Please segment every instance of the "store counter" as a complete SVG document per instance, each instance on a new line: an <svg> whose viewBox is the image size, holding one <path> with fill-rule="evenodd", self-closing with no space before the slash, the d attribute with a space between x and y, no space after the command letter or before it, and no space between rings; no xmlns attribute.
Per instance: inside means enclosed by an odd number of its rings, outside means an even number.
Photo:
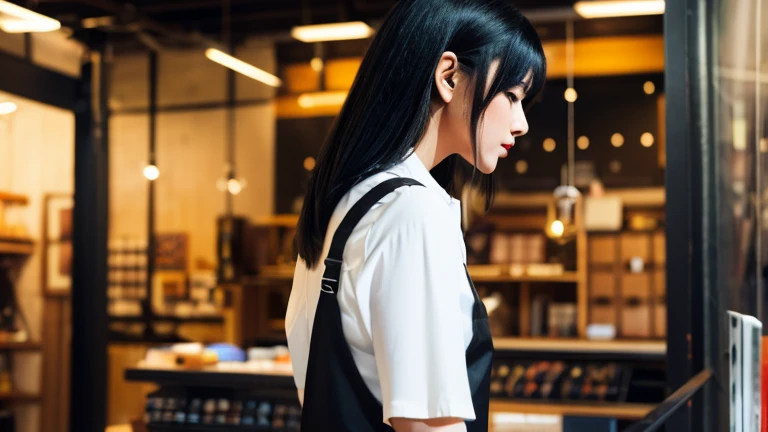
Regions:
<svg viewBox="0 0 768 432"><path fill-rule="evenodd" d="M492 422L500 423L511 413L562 416L565 423L569 417L590 417L620 426L645 416L666 396L665 345L662 341L597 341L510 338L495 340L496 350L493 369L491 415ZM154 383L160 386L159 390L150 394L146 402L145 421L150 432L182 430L187 431L231 431L245 430L284 431L299 430L300 410L289 362L251 361L242 363L227 362L197 370L138 367L126 370L126 381Z"/></svg>

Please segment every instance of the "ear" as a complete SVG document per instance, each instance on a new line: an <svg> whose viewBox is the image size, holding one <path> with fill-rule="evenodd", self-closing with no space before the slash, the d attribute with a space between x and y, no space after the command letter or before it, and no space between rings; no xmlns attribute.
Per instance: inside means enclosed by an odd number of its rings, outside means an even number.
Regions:
<svg viewBox="0 0 768 432"><path fill-rule="evenodd" d="M458 60L456 55L452 52L444 52L440 58L434 74L435 83L439 94L444 103L449 103L452 99L455 90L458 68Z"/></svg>

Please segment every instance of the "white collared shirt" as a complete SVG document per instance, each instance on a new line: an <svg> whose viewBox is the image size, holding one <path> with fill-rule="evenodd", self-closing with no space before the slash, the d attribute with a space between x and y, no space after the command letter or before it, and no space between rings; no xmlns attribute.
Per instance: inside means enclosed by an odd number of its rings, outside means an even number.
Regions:
<svg viewBox="0 0 768 432"><path fill-rule="evenodd" d="M356 185L341 199L330 220L320 264L309 271L302 259L297 263L286 318L286 331L296 384L299 389L304 388L312 329L326 256L336 229L352 206L370 190L383 181L395 177L411 177L426 186L403 186L382 199L366 214L355 228L345 246L338 299L344 334L358 369L366 385L383 406L382 420L387 423L393 417L422 419L452 417L470 420L475 418L466 369L465 351L472 338L472 309L474 298L465 273L466 251L462 234L460 202L450 197L435 180L417 156L413 154L403 162Z"/></svg>

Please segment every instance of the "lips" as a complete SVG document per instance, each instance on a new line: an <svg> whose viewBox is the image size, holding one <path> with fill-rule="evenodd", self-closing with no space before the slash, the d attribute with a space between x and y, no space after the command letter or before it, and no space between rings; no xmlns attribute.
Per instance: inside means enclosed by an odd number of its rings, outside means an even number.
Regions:
<svg viewBox="0 0 768 432"><path fill-rule="evenodd" d="M505 148L505 150L509 151L513 145L514 144L501 144L503 145L501 146Z"/></svg>

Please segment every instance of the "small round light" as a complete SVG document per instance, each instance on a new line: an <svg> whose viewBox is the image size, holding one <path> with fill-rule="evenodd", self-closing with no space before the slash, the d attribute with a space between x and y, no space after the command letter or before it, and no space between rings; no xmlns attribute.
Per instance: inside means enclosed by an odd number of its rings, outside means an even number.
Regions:
<svg viewBox="0 0 768 432"><path fill-rule="evenodd" d="M316 72L320 72L323 68L324 67L324 63L322 59L318 57L315 57L311 59L310 64L311 68Z"/></svg>
<svg viewBox="0 0 768 432"><path fill-rule="evenodd" d="M622 134L618 133L614 133L611 137L611 143L614 147L618 148L622 146L624 143L624 138Z"/></svg>
<svg viewBox="0 0 768 432"><path fill-rule="evenodd" d="M237 195L238 194L242 191L243 187L243 186L239 180L235 179L229 179L227 183L227 188L229 192L233 195Z"/></svg>
<svg viewBox="0 0 768 432"><path fill-rule="evenodd" d="M151 181L153 181L159 178L160 172L157 166L151 164L146 166L143 170L143 174L145 178Z"/></svg>
<svg viewBox="0 0 768 432"><path fill-rule="evenodd" d="M764 153L768 152L768 138L761 138L759 142L759 147L761 152Z"/></svg>
<svg viewBox="0 0 768 432"><path fill-rule="evenodd" d="M518 160L515 165L515 169L518 174L524 174L527 172L528 168L528 163L524 160Z"/></svg>
<svg viewBox="0 0 768 432"><path fill-rule="evenodd" d="M564 226L563 222L559 220L556 220L551 223L550 229L553 235L557 237L559 237L563 235L564 231Z"/></svg>
<svg viewBox="0 0 768 432"><path fill-rule="evenodd" d="M641 135L640 141L642 146L647 147L651 147L654 143L654 136L650 133L646 132Z"/></svg>
<svg viewBox="0 0 768 432"><path fill-rule="evenodd" d="M554 151L556 147L556 143L554 139L552 138L546 138L543 142L543 149L547 152L552 152Z"/></svg>
<svg viewBox="0 0 768 432"><path fill-rule="evenodd" d="M316 162L315 158L314 158L310 156L310 157L305 158L303 162L303 166L306 171L311 171L315 168L316 164Z"/></svg>
<svg viewBox="0 0 768 432"><path fill-rule="evenodd" d="M615 174L620 172L622 167L621 163L616 160L614 160L609 163L609 169L611 172Z"/></svg>
<svg viewBox="0 0 768 432"><path fill-rule="evenodd" d="M586 150L589 146L590 142L588 137L586 136L580 136L577 140L577 147L581 150Z"/></svg>
<svg viewBox="0 0 768 432"><path fill-rule="evenodd" d="M18 108L16 104L12 102L0 102L0 115L7 115L17 111Z"/></svg>
<svg viewBox="0 0 768 432"><path fill-rule="evenodd" d="M651 81L646 81L643 86L644 93L648 95L651 95L655 93L655 84Z"/></svg>
<svg viewBox="0 0 768 432"><path fill-rule="evenodd" d="M578 95L575 89L573 88L569 88L565 90L564 95L566 101L572 103L576 101L578 97Z"/></svg>

